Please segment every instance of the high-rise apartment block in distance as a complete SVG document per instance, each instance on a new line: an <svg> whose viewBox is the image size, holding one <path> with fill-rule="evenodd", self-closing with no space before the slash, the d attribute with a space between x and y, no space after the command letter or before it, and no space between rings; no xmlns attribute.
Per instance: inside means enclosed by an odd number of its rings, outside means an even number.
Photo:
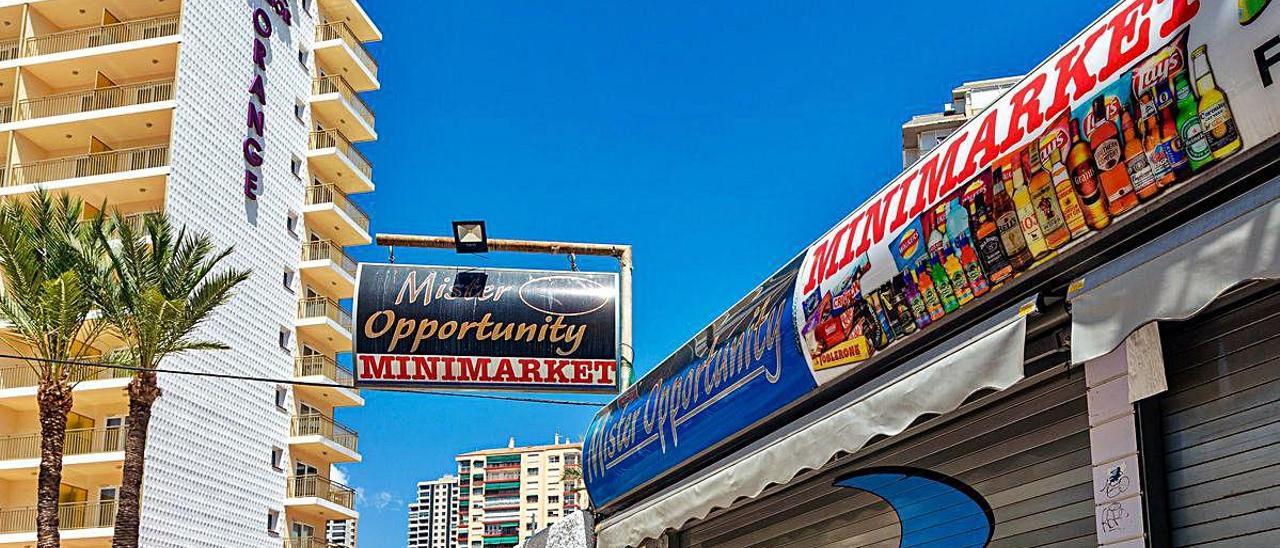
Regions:
<svg viewBox="0 0 1280 548"><path fill-rule="evenodd" d="M581 479L582 443L564 442L557 435L554 444L516 448L513 438L506 448L484 450L461 454L456 457L459 479L459 500L456 538L458 548L513 547L538 531L558 521L566 514L588 506L587 495Z"/></svg>
<svg viewBox="0 0 1280 548"><path fill-rule="evenodd" d="M357 0L0 0L0 200L26 199L41 188L82 197L92 218L103 203L137 221L145 213L164 210L176 224L211 234L216 246L236 248L226 265L254 272L232 300L201 329L200 337L227 343L232 350L190 353L165 362L172 369L350 385L352 373L335 359L352 348L351 319L339 301L352 296L355 265L342 248L370 243L369 218L347 196L374 190L370 164L352 144L375 138L373 115L358 93L379 88L377 66L363 44L382 36ZM359 461L356 433L334 421L334 409L363 405L359 392L345 387L299 386L161 374L162 395L151 422L142 501L141 546L324 547L327 521L356 519L353 490L330 480L332 464ZM127 372L89 369L77 373L61 493L63 546L109 546L122 468L127 409ZM0 359L0 548L31 546L35 540L35 487L39 453L35 370L19 360ZM103 339L94 350L104 356L119 349L120 341Z"/></svg>
<svg viewBox="0 0 1280 548"><path fill-rule="evenodd" d="M418 483L417 500L409 505L408 520L408 548L454 548L458 546L455 529L458 522L459 492L459 478L452 475L447 475L435 480Z"/></svg>
<svg viewBox="0 0 1280 548"><path fill-rule="evenodd" d="M357 520L332 520L328 522L326 529L326 536L329 546L324 548L354 548L357 546L356 539L357 535L356 526ZM324 545L314 545L318 548Z"/></svg>
<svg viewBox="0 0 1280 548"><path fill-rule="evenodd" d="M902 126L903 157L903 168L908 167L919 158L934 148L956 129L987 107L1020 80L1023 76L1014 76L965 83L952 90L952 101L945 104L943 112L913 116L911 120Z"/></svg>

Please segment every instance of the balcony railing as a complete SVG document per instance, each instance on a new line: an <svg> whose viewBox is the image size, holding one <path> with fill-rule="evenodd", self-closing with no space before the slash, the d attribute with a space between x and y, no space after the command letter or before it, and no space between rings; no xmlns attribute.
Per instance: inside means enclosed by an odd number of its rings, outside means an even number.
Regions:
<svg viewBox="0 0 1280 548"><path fill-rule="evenodd" d="M287 496L292 498L305 497L314 497L324 499L346 508L354 508L354 490L342 484L314 475L292 476L288 483L288 491Z"/></svg>
<svg viewBox="0 0 1280 548"><path fill-rule="evenodd" d="M179 29L180 14L173 14L164 16L105 25L64 31L26 39L23 56L45 55L101 46L176 35Z"/></svg>
<svg viewBox="0 0 1280 548"><path fill-rule="evenodd" d="M357 451L358 443L358 436L356 432L326 416L319 414L307 414L293 417L292 430L292 436L311 436L316 435L321 436L353 451Z"/></svg>
<svg viewBox="0 0 1280 548"><path fill-rule="evenodd" d="M302 299L299 303L299 318L327 318L336 322L346 329L350 330L353 324L350 313L344 309L336 302L326 297L312 297Z"/></svg>
<svg viewBox="0 0 1280 548"><path fill-rule="evenodd" d="M354 34L345 22L326 22L317 26L317 32L316 41L341 40L345 42L367 68L375 75L377 74L378 66L363 44Z"/></svg>
<svg viewBox="0 0 1280 548"><path fill-rule="evenodd" d="M125 431L123 427L110 427L106 428L68 430L65 435L64 454L69 456L96 453L124 451ZM40 457L40 433L8 436L0 436L0 460L34 459Z"/></svg>
<svg viewBox="0 0 1280 548"><path fill-rule="evenodd" d="M318 95L337 93L351 105L371 128L374 124L374 116L370 108L344 78L339 75L321 76L313 80L313 94Z"/></svg>
<svg viewBox="0 0 1280 548"><path fill-rule="evenodd" d="M306 200L307 205L333 204L345 213L363 230L367 232L369 228L369 216L335 185L331 184L313 184L308 188Z"/></svg>
<svg viewBox="0 0 1280 548"><path fill-rule="evenodd" d="M59 521L59 529L64 530L113 527L116 513L116 501L94 501L92 502L83 502L63 503L58 505ZM12 508L0 510L0 533L15 533L35 531L37 507Z"/></svg>
<svg viewBox="0 0 1280 548"><path fill-rule="evenodd" d="M302 261L323 260L329 260L339 265L342 270L354 277L357 272L357 263L343 252L342 248L327 240L306 242L302 246Z"/></svg>
<svg viewBox="0 0 1280 548"><path fill-rule="evenodd" d="M350 369L337 363L334 359L324 355L310 355L296 358L295 363L295 377L322 376L333 380L338 384L345 386L353 386L354 376Z"/></svg>
<svg viewBox="0 0 1280 548"><path fill-rule="evenodd" d="M153 103L173 99L174 80L167 80L137 83L89 90L84 90L22 100L18 103L17 120L26 120L81 113L112 108Z"/></svg>
<svg viewBox="0 0 1280 548"><path fill-rule="evenodd" d="M328 543L325 539L318 537L309 537L307 538L291 538L286 540L284 548L344 548L339 545Z"/></svg>
<svg viewBox="0 0 1280 548"><path fill-rule="evenodd" d="M165 144L145 147L117 150L38 161L13 166L4 183L6 187L62 180L168 166L169 158L169 146Z"/></svg>
<svg viewBox="0 0 1280 548"><path fill-rule="evenodd" d="M39 374L36 368L28 364L0 365L0 389L35 387L39 382ZM102 380L132 377L132 371L122 369L110 368L74 367L71 372L70 382L75 383L90 380ZM98 361L100 356L84 357L83 361Z"/></svg>
<svg viewBox="0 0 1280 548"><path fill-rule="evenodd" d="M368 159L353 146L349 139L336 129L327 129L319 131L315 131L310 134L310 149L317 150L331 148L337 149L339 153L347 157L358 170L368 178L372 178L372 167Z"/></svg>
<svg viewBox="0 0 1280 548"><path fill-rule="evenodd" d="M7 123L13 121L14 112L13 103L0 104L0 123Z"/></svg>
<svg viewBox="0 0 1280 548"><path fill-rule="evenodd" d="M0 40L0 61L5 61L15 59L20 56L20 39L16 38L12 38L10 39Z"/></svg>

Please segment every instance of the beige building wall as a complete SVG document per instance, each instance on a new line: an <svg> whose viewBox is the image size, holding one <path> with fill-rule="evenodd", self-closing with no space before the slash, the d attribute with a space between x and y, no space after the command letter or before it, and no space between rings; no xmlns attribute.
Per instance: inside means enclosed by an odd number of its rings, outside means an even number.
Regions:
<svg viewBox="0 0 1280 548"><path fill-rule="evenodd" d="M458 548L493 546L500 547L514 546L531 536L537 531L561 520L566 514L588 506L586 491L580 478L582 444L559 440L559 436L552 444L517 448L513 442L506 448L485 450L461 454L456 457L459 477L459 508L457 530Z"/></svg>

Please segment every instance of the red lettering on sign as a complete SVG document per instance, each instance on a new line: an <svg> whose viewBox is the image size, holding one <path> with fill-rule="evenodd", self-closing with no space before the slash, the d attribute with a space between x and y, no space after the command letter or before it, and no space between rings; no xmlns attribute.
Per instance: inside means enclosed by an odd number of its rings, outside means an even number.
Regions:
<svg viewBox="0 0 1280 548"><path fill-rule="evenodd" d="M1048 78L1044 73L1035 75L1027 84L1012 95L1012 109L1007 133L1005 139L1000 145L1001 149L1008 150L1014 147L1029 133L1036 131L1044 122L1040 108L1039 97Z"/></svg>
<svg viewBox="0 0 1280 548"><path fill-rule="evenodd" d="M1182 26L1187 23L1198 14L1200 6L1200 0L1158 0L1162 3L1166 1L1172 2L1170 18L1161 25L1160 30L1161 37L1167 37L1172 35Z"/></svg>
<svg viewBox="0 0 1280 548"><path fill-rule="evenodd" d="M1106 25L1111 31L1110 44L1107 63L1099 73L1098 78L1103 82L1145 53L1148 48L1150 40L1148 33L1150 29L1149 14L1152 0L1138 0L1120 9L1117 15Z"/></svg>
<svg viewBox="0 0 1280 548"><path fill-rule="evenodd" d="M392 357L384 355L375 357L366 355L360 355L360 379L376 379L391 378L392 361Z"/></svg>
<svg viewBox="0 0 1280 548"><path fill-rule="evenodd" d="M535 359L519 359L522 371L521 382L542 382L541 365L539 361Z"/></svg>

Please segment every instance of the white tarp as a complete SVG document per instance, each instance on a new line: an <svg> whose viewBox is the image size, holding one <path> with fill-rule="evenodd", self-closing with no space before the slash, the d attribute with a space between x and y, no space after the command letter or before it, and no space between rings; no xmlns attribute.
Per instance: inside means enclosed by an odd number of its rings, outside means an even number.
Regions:
<svg viewBox="0 0 1280 548"><path fill-rule="evenodd" d="M828 404L662 492L640 502L601 523L598 546L614 548L639 545L644 540L658 537L667 530L680 528L691 520L705 518L713 509L729 507L738 498L758 496L769 485L786 483L803 471L823 467L839 452L855 452L877 435L897 435L922 415L947 413L959 407L969 396L983 389L1005 389L1022 378L1026 324L1025 313L1034 308L1031 302L996 316L886 374Z"/></svg>
<svg viewBox="0 0 1280 548"><path fill-rule="evenodd" d="M1175 320L1189 318L1231 287L1247 281L1280 278L1280 178L1276 178L1216 209L1097 269L1072 285L1075 290L1069 295L1072 319L1072 362L1081 363L1111 352L1139 327L1156 320Z"/></svg>

